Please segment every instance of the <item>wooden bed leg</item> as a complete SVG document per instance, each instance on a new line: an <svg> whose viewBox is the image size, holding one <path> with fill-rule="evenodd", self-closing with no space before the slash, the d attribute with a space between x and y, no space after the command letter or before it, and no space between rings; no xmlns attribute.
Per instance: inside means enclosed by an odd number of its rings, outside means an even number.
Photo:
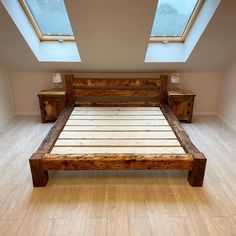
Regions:
<svg viewBox="0 0 236 236"><path fill-rule="evenodd" d="M42 166L42 158L43 158L45 154L41 153L34 153L29 160L30 164L31 171L33 184L34 187L44 187L47 185L48 179L48 171L44 170Z"/></svg>
<svg viewBox="0 0 236 236"><path fill-rule="evenodd" d="M204 184L203 183L205 172L206 164L207 160L203 153L197 153L195 154L193 154L194 160L193 167L191 171L189 171L188 176L188 180L191 185L191 186L196 187L200 187Z"/></svg>

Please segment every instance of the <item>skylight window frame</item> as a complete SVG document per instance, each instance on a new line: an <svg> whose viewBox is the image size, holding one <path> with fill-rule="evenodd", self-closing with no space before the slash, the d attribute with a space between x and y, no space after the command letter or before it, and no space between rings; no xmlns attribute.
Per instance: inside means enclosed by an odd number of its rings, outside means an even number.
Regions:
<svg viewBox="0 0 236 236"><path fill-rule="evenodd" d="M23 9L31 24L38 37L40 41L57 41L61 42L65 41L70 42L74 42L75 40L75 39L74 35L43 35L37 23L28 6L26 2L26 0L19 0L20 3Z"/></svg>
<svg viewBox="0 0 236 236"><path fill-rule="evenodd" d="M149 40L150 43L170 43L168 42L184 43L196 19L205 1L206 0L198 0L198 1L194 9L192 14L189 19L188 23L187 23L182 35L183 36L175 36L177 37L171 36L151 36ZM158 12L154 13L157 14L157 13ZM154 24L154 19L153 22Z"/></svg>

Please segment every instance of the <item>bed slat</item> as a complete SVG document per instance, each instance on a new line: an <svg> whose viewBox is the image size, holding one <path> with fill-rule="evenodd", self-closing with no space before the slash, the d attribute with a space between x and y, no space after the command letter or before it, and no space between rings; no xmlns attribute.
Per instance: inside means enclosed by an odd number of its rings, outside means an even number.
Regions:
<svg viewBox="0 0 236 236"><path fill-rule="evenodd" d="M171 140L125 140L125 143L124 140L86 140L66 139L68 140L62 139L58 139L56 143L55 142L55 147L65 146L69 146L74 147L74 146L79 147L104 147L108 146L119 147L117 146L123 147L127 147L131 146L135 147L139 146L146 147L170 147L168 146L175 147L182 147L177 139Z"/></svg>
<svg viewBox="0 0 236 236"><path fill-rule="evenodd" d="M54 147L51 152L53 154L84 154L82 153L87 154L106 153L110 154L113 153L126 153L130 154L134 152L134 148L132 147ZM170 153L177 154L185 154L185 152L182 147L135 147L135 153L152 154L158 153L159 154L166 154Z"/></svg>
<svg viewBox="0 0 236 236"><path fill-rule="evenodd" d="M160 112L162 111L116 111L110 110L112 111L106 110L102 111L90 110L92 111L81 110L83 111L77 110L79 111L73 111L71 115L73 116L76 115L81 115L79 116L86 115L84 116L89 115L94 116L107 115L122 116L126 115L133 116L139 116L143 115L148 116L162 116L164 115Z"/></svg>
<svg viewBox="0 0 236 236"><path fill-rule="evenodd" d="M125 96L131 97L129 96L140 97L159 97L160 94L158 90L114 90L116 89L110 90L97 90L93 89L91 90L75 89L74 92L76 97L89 96Z"/></svg>
<svg viewBox="0 0 236 236"><path fill-rule="evenodd" d="M62 131L59 137L61 139L176 139L175 133L171 132L161 132L163 131L157 132L72 132Z"/></svg>
<svg viewBox="0 0 236 236"><path fill-rule="evenodd" d="M119 107L103 107L105 108L101 107L76 107L75 106L74 111L146 111L144 112L149 111L160 111L162 110L158 107L141 107L143 106L137 107L121 107L117 106Z"/></svg>
<svg viewBox="0 0 236 236"><path fill-rule="evenodd" d="M116 119L121 120L165 120L165 117L163 115L155 116L113 116L115 115L108 116L110 115L105 116L99 115L92 116L88 116L72 115L74 116L70 116L69 120L118 120Z"/></svg>
<svg viewBox="0 0 236 236"><path fill-rule="evenodd" d="M169 126L168 125L164 126L129 126L131 125L123 126L78 126L67 126L67 124L64 128L64 131L75 131L92 132L96 131L94 132L105 131L103 132L111 131L122 132L127 131L125 132L129 131L134 132L132 131L141 132L139 131L145 132L149 132L153 131L157 132L164 131L172 131L172 128Z"/></svg>
<svg viewBox="0 0 236 236"><path fill-rule="evenodd" d="M138 125L142 126L149 125L158 125L162 126L164 125L168 125L168 122L165 120L68 120L66 124L67 125L77 126L78 125L87 125L85 126L92 125L108 125L112 126L117 125L115 126L122 125L128 125L133 126L133 125L137 126Z"/></svg>

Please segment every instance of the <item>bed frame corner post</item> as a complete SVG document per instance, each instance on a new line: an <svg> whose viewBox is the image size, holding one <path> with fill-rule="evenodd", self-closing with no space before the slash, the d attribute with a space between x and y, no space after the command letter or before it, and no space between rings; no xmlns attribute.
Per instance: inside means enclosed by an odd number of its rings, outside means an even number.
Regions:
<svg viewBox="0 0 236 236"><path fill-rule="evenodd" d="M191 185L191 186L196 187L201 187L203 184L205 172L207 159L203 153L196 153L194 154L193 155L194 159L193 164L193 166L192 170L189 171L188 176L188 180Z"/></svg>
<svg viewBox="0 0 236 236"><path fill-rule="evenodd" d="M160 103L163 104L168 104L168 86L169 76L167 75L162 74L164 75L160 75L161 82L160 91Z"/></svg>
<svg viewBox="0 0 236 236"><path fill-rule="evenodd" d="M74 97L73 82L73 74L67 74L64 76L65 80L65 84L66 96L67 104L69 105L73 105L74 103Z"/></svg>
<svg viewBox="0 0 236 236"><path fill-rule="evenodd" d="M43 153L34 153L29 160L31 170L33 185L35 187L44 187L47 185L48 179L48 171L43 169L42 161L45 154Z"/></svg>

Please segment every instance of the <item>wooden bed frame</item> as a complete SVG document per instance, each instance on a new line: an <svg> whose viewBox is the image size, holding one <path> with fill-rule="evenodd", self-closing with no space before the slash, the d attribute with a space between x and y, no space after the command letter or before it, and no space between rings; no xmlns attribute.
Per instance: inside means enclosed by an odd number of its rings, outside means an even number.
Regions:
<svg viewBox="0 0 236 236"><path fill-rule="evenodd" d="M173 113L167 105L168 95L167 91L168 83L168 75L162 75L156 79L88 79L74 78L71 74L65 75L65 85L67 97L67 106L62 113L40 146L37 151L29 159L34 187L45 187L48 181L48 170L109 170L151 170L156 169L161 170L182 169L189 170L188 179L189 183L193 186L202 186L205 172L206 162L206 158L193 144ZM105 154L80 154L76 155L54 154L50 153L73 110L74 106L81 106L120 107L133 107L148 106L152 107L159 106L181 145L186 153L184 154Z"/></svg>

